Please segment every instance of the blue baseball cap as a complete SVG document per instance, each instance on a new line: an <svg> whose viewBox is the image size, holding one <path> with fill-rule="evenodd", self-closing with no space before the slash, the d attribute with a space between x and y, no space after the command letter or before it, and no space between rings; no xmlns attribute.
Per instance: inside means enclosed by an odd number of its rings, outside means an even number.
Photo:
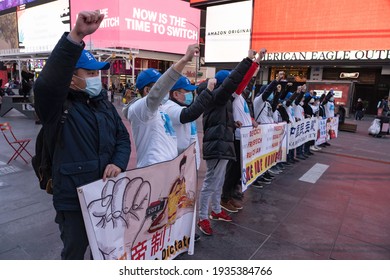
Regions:
<svg viewBox="0 0 390 280"><path fill-rule="evenodd" d="M141 72L140 72L136 80L136 89L137 87L140 91L141 90L146 86L151 83L155 83L161 77L161 73L155 69L153 68L149 68L145 70Z"/></svg>
<svg viewBox="0 0 390 280"><path fill-rule="evenodd" d="M181 76L174 85L171 89L172 91L180 89L183 89L188 91L192 91L196 89L197 87L191 84L190 80L186 77L185 76Z"/></svg>
<svg viewBox="0 0 390 280"><path fill-rule="evenodd" d="M285 100L291 99L289 98L292 96L292 92L288 92L284 99Z"/></svg>
<svg viewBox="0 0 390 280"><path fill-rule="evenodd" d="M80 68L88 70L106 70L110 68L110 63L108 62L101 62L97 61L93 55L89 51L85 50L83 50L75 67L76 69Z"/></svg>
<svg viewBox="0 0 390 280"><path fill-rule="evenodd" d="M215 78L217 80L217 84L222 84L223 81L229 76L230 72L231 71L225 70L221 70L216 73Z"/></svg>

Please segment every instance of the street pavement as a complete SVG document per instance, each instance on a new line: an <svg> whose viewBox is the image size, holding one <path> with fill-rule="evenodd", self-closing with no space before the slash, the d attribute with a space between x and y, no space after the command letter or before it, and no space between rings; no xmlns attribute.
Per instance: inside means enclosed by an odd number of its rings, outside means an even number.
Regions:
<svg viewBox="0 0 390 280"><path fill-rule="evenodd" d="M367 116L361 122L346 118L346 123L357 123L357 133L339 131L339 137L330 141L331 146L322 149L309 158L285 169L273 182L262 189L249 188L245 193L243 202L244 208L237 213L232 213L233 223L212 221L214 236L206 236L199 232L201 239L195 246L194 255L182 254L177 258L183 260L280 260L390 260L390 136L375 139L366 132L374 116ZM26 164L19 158L6 165L13 152L0 134L0 260L60 260L61 243L58 227L54 222L55 212L52 205L52 197L39 189L35 175L30 162ZM12 109L5 117L0 117L0 122L9 122L18 138L33 138L27 148L30 153L34 152L35 138L41 126ZM200 188L204 177L205 162L202 161L197 184ZM132 153L128 168L135 168L136 154L132 141ZM115 104L120 110L120 98L116 97ZM124 120L126 127L130 130L129 122ZM318 181L314 178L318 174Z"/></svg>

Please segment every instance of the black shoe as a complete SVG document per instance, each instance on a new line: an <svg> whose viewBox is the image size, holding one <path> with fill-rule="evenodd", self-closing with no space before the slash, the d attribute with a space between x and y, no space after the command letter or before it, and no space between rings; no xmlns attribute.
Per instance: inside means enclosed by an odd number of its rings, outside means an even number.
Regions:
<svg viewBox="0 0 390 280"><path fill-rule="evenodd" d="M264 187L263 184L262 184L257 180L255 181L250 185L253 186L255 188L262 189Z"/></svg>
<svg viewBox="0 0 390 280"><path fill-rule="evenodd" d="M307 160L305 159L307 158L302 155L298 155L296 158L300 160Z"/></svg>
<svg viewBox="0 0 390 280"><path fill-rule="evenodd" d="M271 180L263 178L259 178L253 183L260 185L267 184L271 184Z"/></svg>
<svg viewBox="0 0 390 280"><path fill-rule="evenodd" d="M310 152L308 152L305 154L310 156L315 154L313 153L309 151Z"/></svg>
<svg viewBox="0 0 390 280"><path fill-rule="evenodd" d="M283 163L285 167L286 166L290 166L294 163L293 162L289 160Z"/></svg>
<svg viewBox="0 0 390 280"><path fill-rule="evenodd" d="M201 238L199 234L195 233L194 240L196 242L198 242Z"/></svg>
<svg viewBox="0 0 390 280"><path fill-rule="evenodd" d="M266 181L272 181L273 177L274 179L273 175L272 177L266 174L265 174L258 179L262 179Z"/></svg>
<svg viewBox="0 0 390 280"><path fill-rule="evenodd" d="M285 164L283 163L277 163L277 165L276 165L280 170L284 170L285 168Z"/></svg>
<svg viewBox="0 0 390 280"><path fill-rule="evenodd" d="M327 142L325 142L324 145L326 146L330 146L332 145Z"/></svg>
<svg viewBox="0 0 390 280"><path fill-rule="evenodd" d="M244 193L237 191L235 192L234 192L232 196L233 198L238 200L242 200L244 196Z"/></svg>
<svg viewBox="0 0 390 280"><path fill-rule="evenodd" d="M272 179L276 176L272 174L267 170L263 175L264 176L265 175L268 179L268 177Z"/></svg>
<svg viewBox="0 0 390 280"><path fill-rule="evenodd" d="M297 159L295 158L294 158L291 160L295 163L301 162Z"/></svg>

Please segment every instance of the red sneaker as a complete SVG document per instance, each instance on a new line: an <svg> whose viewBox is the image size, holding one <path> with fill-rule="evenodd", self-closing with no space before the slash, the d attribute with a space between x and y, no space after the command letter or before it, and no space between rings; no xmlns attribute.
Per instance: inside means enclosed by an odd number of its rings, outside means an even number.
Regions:
<svg viewBox="0 0 390 280"><path fill-rule="evenodd" d="M210 223L211 222L207 219L203 219L205 220L199 220L197 224L200 230L201 231L206 235L212 235L213 233Z"/></svg>
<svg viewBox="0 0 390 280"><path fill-rule="evenodd" d="M218 213L218 214L213 211L211 213L209 217L210 219L214 220L218 220L222 221L231 222L232 220L232 218L228 215L226 211L222 209L220 213Z"/></svg>

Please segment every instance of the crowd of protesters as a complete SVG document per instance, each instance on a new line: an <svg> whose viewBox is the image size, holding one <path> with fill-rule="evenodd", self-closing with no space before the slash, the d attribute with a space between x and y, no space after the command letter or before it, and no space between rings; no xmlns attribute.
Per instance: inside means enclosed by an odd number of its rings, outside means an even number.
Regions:
<svg viewBox="0 0 390 280"><path fill-rule="evenodd" d="M314 91L308 91L304 84L295 88L285 80L285 72L278 72L272 82L255 91L254 86L256 74L266 50L249 50L246 56L234 69L218 71L215 76L204 81L197 86L193 85L182 74L183 68L199 54L199 45L191 44L187 49L183 57L174 64L163 74L151 67L138 74L135 85L128 85L120 89L125 105L122 112L130 123L137 155L137 168L174 159L192 143L196 143L198 169L201 156L206 162L206 172L198 200L198 227L203 234L212 236L213 232L210 220L232 222L231 214L243 209L241 183L240 128L285 122L292 123L315 116L326 118L334 116L334 95L332 89L318 97ZM101 84L99 70L109 69L109 62L97 62L92 54L84 50L83 37L95 33L104 17L97 11L80 12L74 29L62 36L35 84L37 112L46 131L46 141L51 144L50 155L53 161L53 199L64 248L61 256L65 259L83 259L88 242L76 190L80 185L97 180L115 177L125 169L130 155L130 137L115 109L108 101L107 86ZM287 167L306 159L320 149L312 140L288 152L287 161L276 164L258 178L252 185L258 189L267 185ZM203 148L199 148L195 121L203 115ZM61 126L62 145L56 145L57 126ZM66 122L60 125L65 104L68 109ZM158 219L150 227L159 228Z"/></svg>

